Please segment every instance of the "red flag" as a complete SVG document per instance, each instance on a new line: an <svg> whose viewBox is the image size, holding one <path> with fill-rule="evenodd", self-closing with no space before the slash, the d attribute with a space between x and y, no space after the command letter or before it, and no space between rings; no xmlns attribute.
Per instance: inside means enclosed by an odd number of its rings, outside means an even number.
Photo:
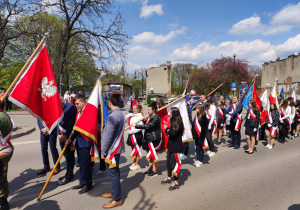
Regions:
<svg viewBox="0 0 300 210"><path fill-rule="evenodd" d="M254 85L253 88L253 93L252 97L253 99L256 103L256 105L257 109L261 112L262 111L260 107L261 104L262 106L262 103L259 98L256 91L255 83L252 85Z"/></svg>
<svg viewBox="0 0 300 210"><path fill-rule="evenodd" d="M48 132L51 133L53 129L56 129L56 127L63 117L63 112L59 94L50 59L48 54L46 45L44 43L33 59L12 91L9 97L9 100L20 107L26 110L41 122Z"/></svg>

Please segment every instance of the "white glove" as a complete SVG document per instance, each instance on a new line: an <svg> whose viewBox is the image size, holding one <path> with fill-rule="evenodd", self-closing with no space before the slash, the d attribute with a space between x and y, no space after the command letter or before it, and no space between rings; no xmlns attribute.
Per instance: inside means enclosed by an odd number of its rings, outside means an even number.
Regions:
<svg viewBox="0 0 300 210"><path fill-rule="evenodd" d="M270 124L267 125L269 128L273 126Z"/></svg>
<svg viewBox="0 0 300 210"><path fill-rule="evenodd" d="M255 132L258 130L255 128L252 130Z"/></svg>
<svg viewBox="0 0 300 210"><path fill-rule="evenodd" d="M221 127L225 126L223 125L225 124L221 124Z"/></svg>
<svg viewBox="0 0 300 210"><path fill-rule="evenodd" d="M211 130L211 125L209 125L208 128L208 130Z"/></svg>
<svg viewBox="0 0 300 210"><path fill-rule="evenodd" d="M283 123L283 119L281 118L279 119L281 123Z"/></svg>
<svg viewBox="0 0 300 210"><path fill-rule="evenodd" d="M132 134L132 131L130 130L129 129L128 134Z"/></svg>

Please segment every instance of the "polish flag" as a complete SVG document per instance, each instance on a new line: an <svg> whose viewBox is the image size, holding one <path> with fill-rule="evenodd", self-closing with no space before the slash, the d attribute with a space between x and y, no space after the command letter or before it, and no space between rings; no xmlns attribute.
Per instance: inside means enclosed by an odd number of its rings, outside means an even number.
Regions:
<svg viewBox="0 0 300 210"><path fill-rule="evenodd" d="M297 88L294 88L291 95L293 102L296 102L296 96L295 89Z"/></svg>
<svg viewBox="0 0 300 210"><path fill-rule="evenodd" d="M180 111L181 116L183 121L184 128L184 132L182 137L182 141L185 142L187 142L193 140L190 123L187 110L185 97L182 98L173 103L169 106L165 108L158 111L157 114L161 117L162 121L161 120L162 138L162 149L165 150L167 149L168 136L165 133L165 126L169 127L170 113L172 107L177 107ZM161 114L162 113L166 116L161 116Z"/></svg>
<svg viewBox="0 0 300 210"><path fill-rule="evenodd" d="M253 92L252 96L253 100L257 103L256 104L257 109L261 112L262 111L260 107L261 104L262 106L262 101L261 103L260 99L257 94L255 84L254 82L253 87Z"/></svg>
<svg viewBox="0 0 300 210"><path fill-rule="evenodd" d="M269 103L267 95L267 89L265 89L263 93L262 93L260 97L260 102L261 100L262 105L264 108L265 109L268 111L269 109L268 110L269 104L267 103Z"/></svg>
<svg viewBox="0 0 300 210"><path fill-rule="evenodd" d="M73 129L77 131L83 135L83 136L93 140L93 145L91 149L92 162L98 159L98 150L100 150L100 145L101 135L103 128L104 123L108 116L108 110L104 103L102 96L102 86L100 80L97 80L96 84L79 118L76 122Z"/></svg>
<svg viewBox="0 0 300 210"><path fill-rule="evenodd" d="M15 104L22 108L26 110L32 115L40 121L48 132L51 133L57 126L63 117L63 112L59 94L56 82L51 63L48 53L47 48L45 43L44 43L31 62L10 94L8 99Z"/></svg>
<svg viewBox="0 0 300 210"><path fill-rule="evenodd" d="M277 98L277 85L275 81L274 86L272 89L270 97L270 104L275 103L278 109L279 106Z"/></svg>

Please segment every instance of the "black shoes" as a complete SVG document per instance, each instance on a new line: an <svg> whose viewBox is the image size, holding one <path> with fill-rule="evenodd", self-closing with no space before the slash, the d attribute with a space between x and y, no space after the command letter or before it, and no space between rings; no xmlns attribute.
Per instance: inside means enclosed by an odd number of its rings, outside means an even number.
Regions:
<svg viewBox="0 0 300 210"><path fill-rule="evenodd" d="M234 147L234 145L233 144L229 144L228 147Z"/></svg>
<svg viewBox="0 0 300 210"><path fill-rule="evenodd" d="M71 179L64 177L62 179L58 181L57 185L59 186L64 185L70 182L71 180Z"/></svg>
<svg viewBox="0 0 300 210"><path fill-rule="evenodd" d="M234 148L235 149L239 149L241 147L239 145L235 145Z"/></svg>
<svg viewBox="0 0 300 210"><path fill-rule="evenodd" d="M153 170L149 169L145 172L143 173L146 175L147 175Z"/></svg>
<svg viewBox="0 0 300 210"><path fill-rule="evenodd" d="M91 186L87 186L83 187L78 193L81 194L85 193L89 191L94 187Z"/></svg>
<svg viewBox="0 0 300 210"><path fill-rule="evenodd" d="M7 199L1 198L0 199L0 210L9 210L9 202L8 204Z"/></svg>
<svg viewBox="0 0 300 210"><path fill-rule="evenodd" d="M71 188L75 190L76 189L80 189L84 188L85 185L81 184L74 186Z"/></svg>
<svg viewBox="0 0 300 210"><path fill-rule="evenodd" d="M217 142L216 145L220 145L221 143L222 142Z"/></svg>

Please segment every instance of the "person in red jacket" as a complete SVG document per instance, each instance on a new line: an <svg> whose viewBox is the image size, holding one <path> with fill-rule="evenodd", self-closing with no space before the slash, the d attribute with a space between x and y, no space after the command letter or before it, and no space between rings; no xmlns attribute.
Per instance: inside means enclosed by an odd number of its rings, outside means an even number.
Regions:
<svg viewBox="0 0 300 210"><path fill-rule="evenodd" d="M266 117L268 113L262 106L260 106L262 111L261 112L260 121L259 136L259 140L266 140L265 135L265 130L267 125L266 121Z"/></svg>

